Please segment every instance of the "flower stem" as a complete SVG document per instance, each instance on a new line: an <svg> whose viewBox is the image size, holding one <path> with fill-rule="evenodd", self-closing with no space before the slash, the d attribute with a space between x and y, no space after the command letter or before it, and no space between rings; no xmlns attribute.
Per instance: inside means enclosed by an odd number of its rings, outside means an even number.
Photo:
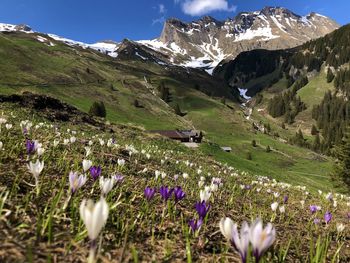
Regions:
<svg viewBox="0 0 350 263"><path fill-rule="evenodd" d="M87 262L90 263L95 263L96 261L96 257L95 259L96 253L96 242L97 241L93 240L92 239L89 252L89 256Z"/></svg>

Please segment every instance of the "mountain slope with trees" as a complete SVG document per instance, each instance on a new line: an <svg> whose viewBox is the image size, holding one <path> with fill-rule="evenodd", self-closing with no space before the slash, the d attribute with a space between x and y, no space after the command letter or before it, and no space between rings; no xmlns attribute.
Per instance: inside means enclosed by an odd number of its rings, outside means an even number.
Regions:
<svg viewBox="0 0 350 263"><path fill-rule="evenodd" d="M279 122L282 127L289 123L289 129L298 133L298 129L303 129L307 141L306 146L321 152L332 155L333 146L341 142L349 123L350 73L349 67L350 57L350 25L346 25L324 37L308 42L296 48L285 50L272 51L258 50L242 53L235 60L218 66L214 71L214 75L223 78L232 88L248 88L248 95L258 94L252 104L262 109L274 118L273 122Z"/></svg>

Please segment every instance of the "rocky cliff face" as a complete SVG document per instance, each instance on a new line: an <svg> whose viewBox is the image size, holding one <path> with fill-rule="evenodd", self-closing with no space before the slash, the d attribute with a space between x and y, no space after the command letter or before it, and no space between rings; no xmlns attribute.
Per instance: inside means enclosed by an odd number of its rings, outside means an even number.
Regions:
<svg viewBox="0 0 350 263"><path fill-rule="evenodd" d="M192 67L206 67L209 72L215 66L223 59L233 59L241 52L261 48L271 50L289 48L297 46L309 40L317 38L333 31L339 27L337 23L329 18L315 13L311 13L306 16L301 16L294 13L287 9L279 7L266 7L260 11L239 13L235 18L224 21L218 21L211 17L207 16L197 21L189 23L185 23L177 19L170 19L166 21L161 36L155 40L138 42L151 48L169 55L172 62L180 65Z"/></svg>

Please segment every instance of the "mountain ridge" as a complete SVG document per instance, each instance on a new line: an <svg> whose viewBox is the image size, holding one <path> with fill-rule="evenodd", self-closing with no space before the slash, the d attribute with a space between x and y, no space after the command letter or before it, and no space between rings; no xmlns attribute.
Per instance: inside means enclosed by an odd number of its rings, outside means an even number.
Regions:
<svg viewBox="0 0 350 263"><path fill-rule="evenodd" d="M339 27L335 21L322 15L312 12L305 16L298 15L288 9L281 7L266 7L259 11L240 12L235 17L220 21L210 16L204 16L197 20L190 22L184 22L176 18L169 18L165 23L159 38L151 40L141 40L137 41L129 40L131 47L142 45L157 52L159 56L158 61L165 65L174 65L191 68L200 68L205 70L210 74L221 61L234 59L239 53L255 49L283 49L297 46L309 40L323 36ZM116 42L109 40L90 44L47 33L47 36L72 46L76 45L86 48L90 48L106 54L118 59L118 52L121 45L125 47L126 41ZM0 31L6 32L19 31L30 33L35 33L29 26L23 25L0 24ZM153 60L154 53L149 56ZM132 53L137 56L135 49ZM143 57L148 60L148 55Z"/></svg>

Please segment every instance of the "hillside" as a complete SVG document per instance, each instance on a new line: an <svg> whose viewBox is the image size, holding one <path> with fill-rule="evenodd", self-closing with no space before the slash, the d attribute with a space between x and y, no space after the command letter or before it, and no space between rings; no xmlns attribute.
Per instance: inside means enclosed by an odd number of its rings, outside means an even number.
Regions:
<svg viewBox="0 0 350 263"><path fill-rule="evenodd" d="M90 247L100 261L138 262L165 261L209 262L237 262L240 256L220 232L219 221L227 215L240 225L246 220L250 223L260 217L265 225L270 222L272 241L261 256L265 262L295 262L299 261L322 262L348 262L350 258L347 241L349 234L347 211L350 197L333 193L311 191L306 185L294 186L259 176L242 172L235 167L218 162L199 151L189 149L177 143L145 133L134 127L104 123L57 101L49 100L47 107L43 103L47 98L36 97L34 102L29 95L21 104L1 101L0 166L1 170L0 191L1 242L0 257L2 262L45 262L50 261L83 262L88 256ZM92 233L90 223L84 215L85 199L101 200L99 205L103 207L102 213L98 213L101 226L96 234ZM38 160L43 162L40 170L32 169L26 164ZM67 123L52 117L64 112L71 118ZM166 190L175 187L177 191L166 194ZM248 252L249 263L254 256ZM79 183L73 178L80 176ZM85 117L90 119L87 125Z"/></svg>
<svg viewBox="0 0 350 263"><path fill-rule="evenodd" d="M257 95L250 105L255 108L253 112L253 118L273 122L279 129L279 133L284 134L286 138L291 138L299 129L303 132L307 141L304 145L317 151L332 155L335 145L340 144L348 125L348 106L350 76L349 72L350 52L349 48L350 40L350 25L346 25L324 37L306 43L293 49L273 51L259 50L242 53L233 61L219 65L214 71L214 75L223 79L233 88L242 88L247 89L247 95ZM286 126L287 130L280 127Z"/></svg>
<svg viewBox="0 0 350 263"><path fill-rule="evenodd" d="M222 81L199 70L170 66L165 67L137 56L121 56L117 59L93 50L69 45L44 36L47 40L43 42L38 40L41 35L36 33L28 34L21 32L0 33L0 68L3 73L0 77L1 94L20 94L26 91L52 96L70 104L87 113L94 101L104 101L107 111L107 120L123 124L131 124L148 130L161 129L188 129L193 127L204 132L206 141L200 146L206 153L223 162L234 165L243 170L283 180L290 183L303 183L315 190L332 187L328 174L332 166L331 159L320 156L312 151L289 145L274 135L275 127L268 134L252 129L252 121L247 119L246 113L236 101L237 93ZM160 97L158 87L164 82L171 95L171 102L165 103ZM177 104L186 115L183 117L176 115L173 109ZM221 146L232 147L232 153L226 153L221 150ZM252 140L258 140L258 147L252 147ZM266 146L272 147L272 152L266 152ZM130 42L125 42L126 51ZM280 174L280 169L285 169L284 173ZM140 46L139 53L144 55ZM139 104L136 108L135 99ZM251 154L251 160L246 158Z"/></svg>

